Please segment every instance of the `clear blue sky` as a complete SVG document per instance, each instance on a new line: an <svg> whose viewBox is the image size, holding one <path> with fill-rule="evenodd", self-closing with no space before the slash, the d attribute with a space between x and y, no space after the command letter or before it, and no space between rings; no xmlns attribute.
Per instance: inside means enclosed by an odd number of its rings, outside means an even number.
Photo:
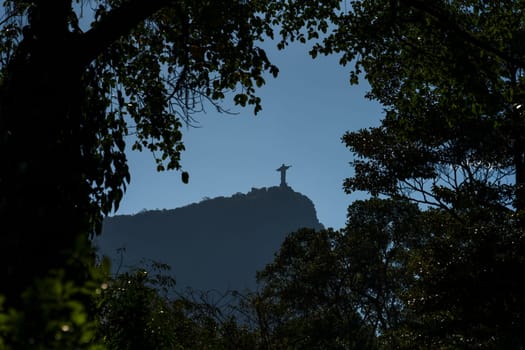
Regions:
<svg viewBox="0 0 525 350"><path fill-rule="evenodd" d="M346 224L346 208L354 199L363 198L362 194L346 195L342 189L342 181L353 172L349 163L353 156L340 140L345 131L377 125L383 111L378 104L363 98L368 86L364 80L359 86L349 86L349 67L339 67L337 57L319 57L313 61L307 54L307 46L296 44L280 52L265 42L269 58L281 69L277 79L269 77L265 86L259 91L263 101L263 111L254 116L251 108L233 107L237 115L219 114L209 107L207 112L195 116L199 123L199 128L184 128L184 141L187 149L182 155L182 165L190 174L190 184L183 184L180 179L180 173L173 171L157 173L151 153L129 152L131 181L117 214L132 214L144 209L170 209L201 201L204 197L229 196L237 192L247 193L253 187L260 188L280 185L280 174L275 170L283 163L293 166L287 171L287 182L293 189L306 195L314 202L319 220L327 227L340 228Z"/></svg>

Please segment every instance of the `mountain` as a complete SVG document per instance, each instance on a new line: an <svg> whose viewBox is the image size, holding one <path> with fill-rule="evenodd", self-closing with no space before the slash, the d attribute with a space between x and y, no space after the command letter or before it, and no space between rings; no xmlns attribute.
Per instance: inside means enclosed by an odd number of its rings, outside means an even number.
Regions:
<svg viewBox="0 0 525 350"><path fill-rule="evenodd" d="M248 194L237 193L230 197L219 197L171 210L144 211L135 215L120 215L107 218L104 223L102 234L94 240L100 254L111 257L113 271L125 269L130 266L139 266L140 259L150 259L170 265L177 282L177 289L189 287L204 291L215 289L219 291L233 290L256 289L255 272L273 260L274 253L278 250L286 235L304 227L322 230L323 226L318 220L313 202L307 197L286 185L275 187L257 189L253 188ZM124 249L123 264L120 263L119 247Z"/></svg>

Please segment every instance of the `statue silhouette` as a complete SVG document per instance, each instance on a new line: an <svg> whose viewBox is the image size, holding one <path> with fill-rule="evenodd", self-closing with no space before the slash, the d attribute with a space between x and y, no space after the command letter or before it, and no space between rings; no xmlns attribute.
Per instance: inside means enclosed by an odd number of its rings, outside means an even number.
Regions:
<svg viewBox="0 0 525 350"><path fill-rule="evenodd" d="M280 171L281 175L281 181L280 186L284 187L287 186L286 181L286 171L292 166L290 165L287 166L283 163L280 168L276 169L276 171Z"/></svg>

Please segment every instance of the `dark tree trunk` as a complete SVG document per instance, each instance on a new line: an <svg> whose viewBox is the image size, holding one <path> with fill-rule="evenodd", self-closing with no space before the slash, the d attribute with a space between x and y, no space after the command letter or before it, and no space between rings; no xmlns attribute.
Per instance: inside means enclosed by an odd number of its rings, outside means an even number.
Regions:
<svg viewBox="0 0 525 350"><path fill-rule="evenodd" d="M83 114L82 105L85 101L86 83L83 79L87 66L112 43L128 33L138 24L171 2L167 0L144 1L140 0L129 0L113 10L93 28L84 34L72 34L69 24L72 0L35 0L24 33L24 37L7 71L7 77L0 87L0 158L2 162L0 169L0 219L3 227L0 239L0 263L1 269L0 294L7 295L7 304L14 306L20 301L20 293L30 285L34 279L54 268L65 268L67 260L72 258L79 238L86 243L88 235L93 232L100 208L93 201L88 167L93 167L90 157L97 133L104 125L98 125L93 116ZM107 159L97 159L98 166L108 167Z"/></svg>
<svg viewBox="0 0 525 350"><path fill-rule="evenodd" d="M26 289L36 277L45 275L50 269L64 267L74 248L75 242L81 235L86 234L87 220L81 195L85 193L87 184L83 182L81 157L79 144L80 118L79 112L81 67L75 66L69 42L74 39L69 31L64 13L71 1L48 1L45 5L37 4L24 31L24 38L14 59L8 69L8 75L3 87L0 105L1 151L2 166L0 172L0 218L3 229L0 246L0 258L2 269L2 280L0 293L6 294L8 305L16 305L22 291Z"/></svg>

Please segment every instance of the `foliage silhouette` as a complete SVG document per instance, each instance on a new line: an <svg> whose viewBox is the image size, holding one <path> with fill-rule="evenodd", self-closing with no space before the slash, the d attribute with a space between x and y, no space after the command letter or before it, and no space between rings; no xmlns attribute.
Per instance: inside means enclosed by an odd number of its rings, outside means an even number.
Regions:
<svg viewBox="0 0 525 350"><path fill-rule="evenodd" d="M274 262L258 273L258 279L261 284L261 291L252 297L253 307L257 309L271 348L371 349L384 348L396 349L401 347L398 331L408 323L408 310L404 298L415 282L411 269L412 251L419 243L419 211L415 205L402 201L372 199L368 201L358 201L349 206L348 223L343 231L321 230L301 230L289 235L276 256Z"/></svg>
<svg viewBox="0 0 525 350"><path fill-rule="evenodd" d="M256 349L256 335L238 322L236 314L224 305L218 305L223 299L233 297L230 293L220 296L218 300L210 297L210 292L189 291L183 295L174 293L175 280L169 273L169 265L153 262L145 264L128 272L120 274L110 279L105 290L101 293L99 310L100 324L97 335L103 339L103 344L111 349ZM235 300L229 300L225 303L235 303Z"/></svg>
<svg viewBox="0 0 525 350"><path fill-rule="evenodd" d="M353 1L350 8L338 1L305 4L296 2L271 2L268 19L280 24L283 48L290 41L323 38L313 45L310 54L339 54L341 64L352 63L350 82L355 85L362 73L372 86L367 96L384 105L385 115L380 126L347 133L342 139L356 157L353 175L344 182L346 192L365 191L373 196L407 200L421 204L418 244L411 249L410 271L416 282L405 293L404 305L410 312L410 323L399 333L400 339L409 339L403 346L410 348L523 348L525 288L520 271L524 270L525 238L523 232L525 197L525 151L523 107L525 58L523 48L523 2L489 3L485 1L363 1Z"/></svg>
<svg viewBox="0 0 525 350"><path fill-rule="evenodd" d="M254 90L263 84L266 72L277 76L277 68L271 64L256 42L266 35L271 35L271 29L259 16L259 3L230 1L169 1L117 0L84 2L79 0L35 1L4 0L0 28L0 154L3 164L0 170L0 219L4 226L0 255L3 282L0 292L6 296L6 306L20 306L22 292L31 285L34 278L44 278L49 271L62 267L72 254L78 237L99 233L103 216L117 209L130 177L125 157L126 136L133 133L135 140L131 148L138 150L147 149L153 153L159 170L181 168L180 156L184 148L180 128L183 122L190 123L193 114L203 109L207 102L220 109L219 101L230 91L238 105L253 105L256 114L261 108L261 102ZM188 182L187 173L182 171L182 182ZM90 25L81 25L85 20L91 21Z"/></svg>
<svg viewBox="0 0 525 350"><path fill-rule="evenodd" d="M3 224L0 260L2 270L0 292L4 297L4 308L23 309L25 291L37 287L35 281L53 278L52 270L65 270L65 276L86 275L83 267L67 265L71 257L83 253L76 250L76 241L101 232L102 217L117 209L130 178L125 153L127 136L134 135L132 149L152 151L158 170L181 169L180 156L184 149L180 125L192 122L192 116L209 105L222 111L219 102L230 92L236 105L253 105L255 114L261 109L261 102L254 90L263 84L266 73L276 76L278 71L256 42L273 33L258 13L263 9L258 2L231 1L109 0L90 1L70 0L44 1L4 0L0 28L0 172L0 220ZM188 172L182 172L182 182L188 182Z"/></svg>

